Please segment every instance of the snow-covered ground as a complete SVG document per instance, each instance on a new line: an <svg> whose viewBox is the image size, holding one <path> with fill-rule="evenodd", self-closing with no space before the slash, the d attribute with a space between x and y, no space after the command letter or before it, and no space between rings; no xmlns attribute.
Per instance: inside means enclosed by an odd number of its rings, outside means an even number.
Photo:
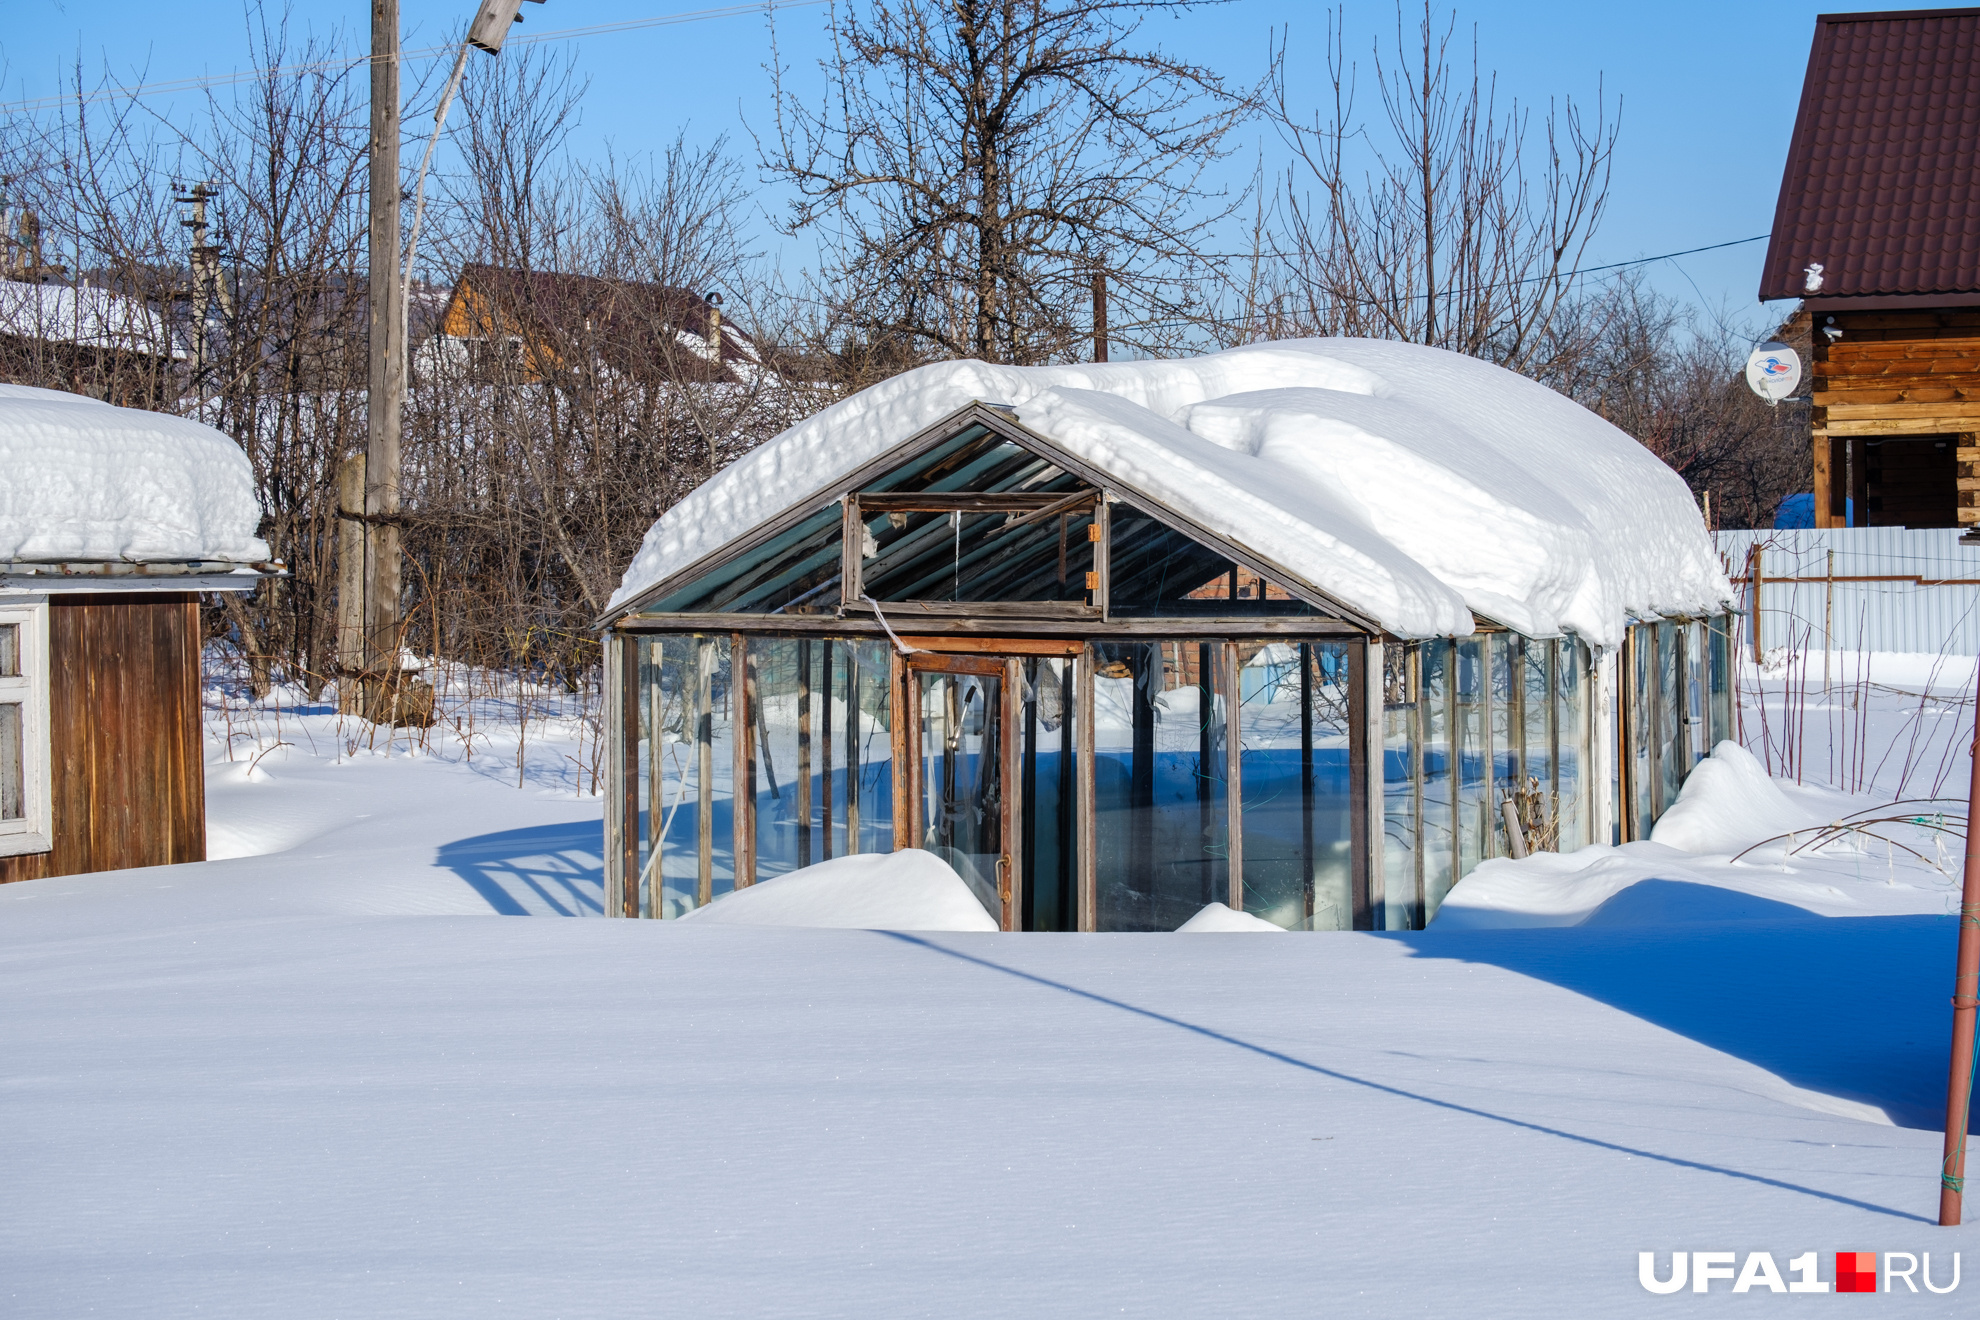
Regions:
<svg viewBox="0 0 1980 1320"><path fill-rule="evenodd" d="M1934 1278L1980 1269L1980 1230L1934 1227L1958 840L1942 864L1915 823L1808 854L1801 834L1731 862L1736 847L1908 793L1965 792L1971 674L1943 675L1933 691L1894 669L1823 696L1771 678L1765 737L1748 709L1749 745L1789 782L1776 788L1724 756L1732 812L1695 805L1686 851L1659 842L1488 867L1462 884L1429 932L1282 938L881 933L688 922L488 921L495 914L596 915L601 893L594 729L583 698L515 691L449 709L459 722L368 746L329 709L282 702L210 713L212 862L0 887L0 1312L10 1315L717 1316L1607 1316L1726 1306L1691 1293L1654 1298L1637 1283L1638 1251L1819 1252L1826 1280L1836 1251L1931 1252ZM1919 1315L1970 1314L1968 1278L1949 1296L1898 1290L1872 1306ZM1832 735L1853 775L1854 798L1825 787ZM1732 1304L1769 1313L1808 1304L1761 1291Z"/></svg>

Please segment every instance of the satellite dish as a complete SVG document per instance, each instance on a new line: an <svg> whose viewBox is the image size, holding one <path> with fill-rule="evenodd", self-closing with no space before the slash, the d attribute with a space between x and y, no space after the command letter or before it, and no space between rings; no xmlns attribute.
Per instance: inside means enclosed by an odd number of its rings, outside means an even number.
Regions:
<svg viewBox="0 0 1980 1320"><path fill-rule="evenodd" d="M1772 405L1791 396L1801 383L1802 367L1798 356L1792 348L1776 340L1756 347L1749 356L1745 370L1746 380L1752 390Z"/></svg>

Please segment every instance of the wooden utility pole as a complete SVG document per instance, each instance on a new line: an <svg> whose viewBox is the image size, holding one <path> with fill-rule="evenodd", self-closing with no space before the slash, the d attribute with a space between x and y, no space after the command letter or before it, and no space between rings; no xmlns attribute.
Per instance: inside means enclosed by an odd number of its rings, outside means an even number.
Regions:
<svg viewBox="0 0 1980 1320"><path fill-rule="evenodd" d="M396 519L399 507L401 417L405 383L403 288L400 278L400 179L399 0L372 0L372 41L369 179L369 362L368 437L365 472L366 602L365 716L375 721L392 719L399 655L400 535Z"/></svg>
<svg viewBox="0 0 1980 1320"><path fill-rule="evenodd" d="M340 714L360 714L364 709L362 676L366 670L365 620L366 526L362 516L365 505L365 455L352 455L342 460L338 468L337 593L336 642L338 705Z"/></svg>
<svg viewBox="0 0 1980 1320"><path fill-rule="evenodd" d="M1092 277L1093 321L1093 350L1095 363L1105 363L1109 360L1108 343L1107 301L1106 277L1103 270L1096 270Z"/></svg>
<svg viewBox="0 0 1980 1320"><path fill-rule="evenodd" d="M1952 1227L1961 1224L1966 1149L1974 1081L1976 1016L1980 1016L1980 838L1975 835L1976 820L1980 820L1980 707L1977 711L1969 794L1967 840L1952 1003L1954 1011L1942 1169L1939 1224Z"/></svg>

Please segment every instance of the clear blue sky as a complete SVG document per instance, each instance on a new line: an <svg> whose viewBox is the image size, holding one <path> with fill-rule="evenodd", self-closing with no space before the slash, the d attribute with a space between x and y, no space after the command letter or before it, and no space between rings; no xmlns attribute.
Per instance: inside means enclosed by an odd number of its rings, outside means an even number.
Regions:
<svg viewBox="0 0 1980 1320"><path fill-rule="evenodd" d="M1788 0L1767 5L1676 0L1656 4L1591 6L1583 0L1482 0L1458 8L1460 25L1476 25L1483 68L1497 71L1502 90L1542 105L1551 94L1591 99L1598 80L1623 103L1623 125L1610 214L1595 244L1593 263L1610 262L1761 234L1768 229L1817 6ZM578 149L638 154L661 145L683 128L700 141L728 132L744 155L751 150L743 125L768 119L767 33L761 14L707 20L567 42L590 85ZM92 74L107 67L117 81L149 81L232 72L250 63L240 0L12 0L0 51L0 101L13 102L56 92L79 56ZM1317 96L1324 81L1325 6L1288 0L1240 0L1227 7L1150 25L1167 45L1242 80L1258 75L1272 30L1289 29L1296 82L1303 68ZM1657 287L1759 321L1755 292L1763 242L1651 268ZM550 0L526 6L522 33L694 11L722 0ZM403 0L407 47L442 44L457 34L473 0ZM293 25L325 33L341 28L355 52L368 40L368 6L359 0L310 0L293 8ZM797 8L777 19L786 62L804 67L818 54L823 8ZM1370 38L1394 33L1392 4L1350 3L1347 20L1364 57Z"/></svg>

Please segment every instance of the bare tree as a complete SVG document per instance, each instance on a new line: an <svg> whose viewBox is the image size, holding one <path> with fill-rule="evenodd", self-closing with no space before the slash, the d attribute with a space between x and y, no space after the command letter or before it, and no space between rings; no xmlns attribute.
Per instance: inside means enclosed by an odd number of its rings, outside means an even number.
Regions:
<svg viewBox="0 0 1980 1320"><path fill-rule="evenodd" d="M1568 314L1588 320L1600 332L1574 336L1586 346L1580 354L1561 358L1547 382L1639 439L1655 455L1678 472L1701 499L1709 492L1716 526L1769 527L1784 497L1810 488L1812 472L1806 404L1769 405L1747 388L1742 369L1753 338L1723 318L1704 317L1649 289L1637 278L1620 278ZM1782 329L1806 357L1807 317Z"/></svg>
<svg viewBox="0 0 1980 1320"><path fill-rule="evenodd" d="M1206 168L1225 154L1230 130L1252 110L1252 92L1141 40L1146 20L1221 0L876 0L862 7L835 4L828 20L832 54L820 63L827 87L815 105L798 97L778 64L774 130L758 141L765 168L798 190L784 227L821 236L828 322L889 354L889 367L949 356L1021 364L1067 356L1085 333L1093 276L1104 271L1131 324L1193 311L1188 271L1203 237L1229 208L1204 182Z"/></svg>
<svg viewBox="0 0 1980 1320"><path fill-rule="evenodd" d="M1310 114L1300 111L1285 46L1276 53L1271 80L1270 114L1293 158L1280 195L1282 230L1271 254L1284 260L1262 284L1245 288L1244 329L1401 339L1443 347L1539 376L1556 353L1573 350L1559 334L1558 314L1576 295L1577 272L1605 209L1617 127L1598 87L1592 112L1570 99L1552 104L1539 126L1539 163L1531 167L1533 116L1515 100L1501 112L1494 80L1480 73L1474 39L1468 70L1453 64L1454 14L1440 23L1426 0L1419 20L1406 21L1399 6L1393 50L1373 42L1371 60L1381 114L1364 123L1357 108L1359 66L1347 54L1344 10L1330 15L1326 48L1328 104Z"/></svg>

